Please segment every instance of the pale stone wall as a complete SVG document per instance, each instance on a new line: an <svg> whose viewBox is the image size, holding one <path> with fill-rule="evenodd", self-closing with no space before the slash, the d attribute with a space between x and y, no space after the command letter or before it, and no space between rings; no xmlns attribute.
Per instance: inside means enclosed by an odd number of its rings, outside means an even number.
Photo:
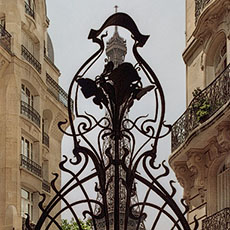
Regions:
<svg viewBox="0 0 230 230"><path fill-rule="evenodd" d="M199 229L202 229L202 220L203 220L224 208L229 208L228 203L230 200L230 194L220 194L218 191L223 191L217 186L224 186L217 179L222 169L227 171L229 167L230 138L229 107L229 101L214 114L209 119L204 122L200 122L194 130L190 131L189 135L180 146L170 155L169 160L170 164L175 172L179 182L184 189L184 197L189 207L188 220L192 227L194 224L194 215L199 221L200 225ZM197 11L196 2L200 4L206 1L186 0L186 47L183 56L186 66L186 81L187 107L193 98L192 92L197 88L204 89L217 78L219 73L223 70L221 64L226 67L230 61L230 38L229 34L230 16L230 2L226 0L210 0L207 4L203 5L197 16L194 15ZM223 192L226 193L227 187Z"/></svg>
<svg viewBox="0 0 230 230"><path fill-rule="evenodd" d="M40 199L38 192L46 193L48 201L55 194L47 192L42 189L43 178L49 182L53 179L52 172L57 172L60 176L60 171L58 167L61 157L61 142L63 134L58 129L57 122L67 118L67 108L50 94L46 81L46 72L58 83L60 72L50 61L44 54L45 49L47 53L47 30L49 21L45 13L45 0L36 1L35 14L34 18L25 12L25 3L21 0L0 0L0 18L5 16L5 28L11 35L11 52L9 52L0 44L0 145L0 230L14 229L17 230L22 230L21 205L21 188L28 189L34 196L34 206L36 206ZM21 136L28 138L33 144L34 153L33 160L40 166L44 165L43 176L38 176L21 165ZM34 107L41 117L41 122L40 127L29 117L21 113L21 84L24 84L30 90L33 95ZM41 74L21 54L21 45L30 47L34 43L33 49L34 55L41 65ZM45 118L45 131L49 136L49 147L42 143L42 118ZM34 208L34 221L38 218L41 213L38 208ZM57 187L60 188L60 177L57 182ZM55 211L60 210L60 204L56 207Z"/></svg>

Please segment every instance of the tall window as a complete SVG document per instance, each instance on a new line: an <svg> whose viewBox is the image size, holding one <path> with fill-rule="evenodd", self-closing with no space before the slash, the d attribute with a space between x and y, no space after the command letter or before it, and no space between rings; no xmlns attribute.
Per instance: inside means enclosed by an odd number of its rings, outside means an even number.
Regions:
<svg viewBox="0 0 230 230"><path fill-rule="evenodd" d="M3 18L0 18L0 24L5 30L5 17L1 17Z"/></svg>
<svg viewBox="0 0 230 230"><path fill-rule="evenodd" d="M34 107L34 98L29 89L23 84L21 86L21 100L26 103L32 107Z"/></svg>
<svg viewBox="0 0 230 230"><path fill-rule="evenodd" d="M25 218L27 217L26 213L27 214L29 215L31 220L33 221L34 220L33 205L33 198L34 200L33 194L32 192L25 190L27 189L21 188L21 216Z"/></svg>
<svg viewBox="0 0 230 230"><path fill-rule="evenodd" d="M34 160L33 151L33 145L32 141L29 140L29 139L22 136L21 139L21 154L32 160Z"/></svg>
<svg viewBox="0 0 230 230"><path fill-rule="evenodd" d="M225 165L227 164L224 164L219 171L219 172L217 176L217 205L218 211L219 211L227 207L230 207L230 168Z"/></svg>
<svg viewBox="0 0 230 230"><path fill-rule="evenodd" d="M216 51L216 53L214 59L215 76L217 77L226 67L227 65L227 60L226 45L226 41L222 41L222 42L218 47Z"/></svg>

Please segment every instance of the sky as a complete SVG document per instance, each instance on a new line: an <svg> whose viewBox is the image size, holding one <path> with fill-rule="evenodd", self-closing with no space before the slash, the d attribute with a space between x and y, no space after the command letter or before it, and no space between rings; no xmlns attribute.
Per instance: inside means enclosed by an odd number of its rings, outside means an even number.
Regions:
<svg viewBox="0 0 230 230"><path fill-rule="evenodd" d="M123 12L128 14L133 18L142 34L150 36L146 44L140 51L141 54L156 73L161 83L164 90L166 102L166 119L167 123L173 124L185 110L185 65L182 58L182 53L185 47L185 1L183 0L119 0L86 0L82 1L76 0L47 0L47 7L48 17L50 20L49 33L53 43L55 55L55 64L60 70L61 76L59 80L60 85L67 91L71 80L78 69L83 63L98 47L87 39L90 29L99 29L102 24L110 15L114 13L114 6L117 5L119 12ZM170 146L170 135L160 142L157 159L160 163L163 159L168 160L171 151ZM62 153L71 156L72 150L71 139L64 137L62 147ZM129 47L130 36L121 29L119 29L120 35L126 39ZM100 65L98 74L100 74L103 69ZM182 192L179 188L178 194L181 196ZM175 178L172 173L170 178ZM62 218L68 218L67 215Z"/></svg>

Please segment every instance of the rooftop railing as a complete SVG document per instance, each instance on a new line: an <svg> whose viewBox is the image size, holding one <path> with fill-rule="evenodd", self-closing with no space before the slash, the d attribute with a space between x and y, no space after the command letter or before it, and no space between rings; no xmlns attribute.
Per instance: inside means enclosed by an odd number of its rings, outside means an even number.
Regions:
<svg viewBox="0 0 230 230"><path fill-rule="evenodd" d="M230 229L230 208L226 208L222 210L209 217L202 221L202 230L226 230Z"/></svg>
<svg viewBox="0 0 230 230"><path fill-rule="evenodd" d="M40 74L41 72L41 64L39 62L22 44L21 46L21 55L35 68Z"/></svg>
<svg viewBox="0 0 230 230"><path fill-rule="evenodd" d="M203 90L195 97L193 99L189 105L186 110L178 120L173 124L171 136L172 147L172 151L176 150L180 145L184 143L193 130L216 113L218 110L230 100L230 65L228 65L226 69L209 85Z"/></svg>
<svg viewBox="0 0 230 230"><path fill-rule="evenodd" d="M33 18L35 18L35 14L34 11L26 1L25 4L25 10L26 14L27 14Z"/></svg>
<svg viewBox="0 0 230 230"><path fill-rule="evenodd" d="M21 155L21 167L22 167L26 169L31 172L37 176L41 177L42 175L42 171L41 166L36 163L32 160L26 156L22 154Z"/></svg>
<svg viewBox="0 0 230 230"><path fill-rule="evenodd" d="M46 81L48 88L48 90L53 97L58 101L62 103L67 109L68 105L68 95L58 84L47 72L46 74ZM71 111L73 111L73 101L71 98Z"/></svg>
<svg viewBox="0 0 230 230"><path fill-rule="evenodd" d="M0 44L3 48L9 52L11 51L11 35L6 31L4 27L0 24Z"/></svg>
<svg viewBox="0 0 230 230"><path fill-rule="evenodd" d="M40 127L40 114L31 106L30 105L23 101L21 101L21 114L25 115L28 118L32 121L39 127Z"/></svg>

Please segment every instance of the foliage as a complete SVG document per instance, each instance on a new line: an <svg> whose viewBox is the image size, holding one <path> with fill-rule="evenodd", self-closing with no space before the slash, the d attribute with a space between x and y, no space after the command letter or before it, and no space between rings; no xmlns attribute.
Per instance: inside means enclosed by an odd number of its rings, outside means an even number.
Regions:
<svg viewBox="0 0 230 230"><path fill-rule="evenodd" d="M205 96L207 95L201 94L202 91L199 87L195 89L192 94L193 94L194 99L194 103L193 103L192 107L196 115L198 122L201 122L205 120L209 114L210 112L211 107L207 97Z"/></svg>
<svg viewBox="0 0 230 230"><path fill-rule="evenodd" d="M75 220L73 218L69 221L65 219L62 219L62 223L61 224L62 230L79 230L79 227ZM91 220L89 219L85 221L80 220L80 222L82 229L86 230L90 230L92 229L91 224Z"/></svg>

